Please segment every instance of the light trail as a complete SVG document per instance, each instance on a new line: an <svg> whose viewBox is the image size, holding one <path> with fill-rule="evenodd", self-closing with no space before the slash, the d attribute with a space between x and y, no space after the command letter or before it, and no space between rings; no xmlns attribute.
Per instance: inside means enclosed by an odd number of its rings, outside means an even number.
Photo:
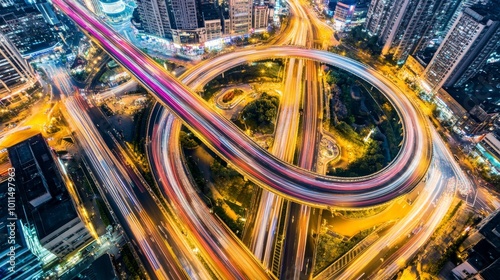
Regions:
<svg viewBox="0 0 500 280"><path fill-rule="evenodd" d="M273 277L263 269L252 254L248 250L227 228L223 228L220 221L211 213L192 186L192 183L183 168L182 156L180 152L179 141L172 141L173 139L178 140L181 124L173 115L164 110L159 117L154 129L162 131L153 134L149 153L152 158L152 164L155 168L155 175L158 176L158 181L172 204L172 208L176 209L180 219L184 221L190 233L200 244L199 248L209 258L217 262L218 266L230 270L231 274L225 275L225 279L235 278L240 279L267 279Z"/></svg>
<svg viewBox="0 0 500 280"><path fill-rule="evenodd" d="M354 207L376 205L390 200L411 190L425 173L429 164L431 143L424 136L427 130L421 127L420 117L408 101L398 95L399 90L374 70L352 60L326 52L285 47L253 49L247 49L246 61L251 60L252 54L259 53L259 59L293 57L316 60L339 67L363 78L385 93L402 118L405 135L402 145L403 152L385 169L373 175L357 178L338 178L323 176L289 165L275 158L252 141L233 124L210 108L204 101L136 48L131 46L103 23L88 13L80 4L62 0L53 0L54 4L71 18L90 36L152 91L161 102L169 107L210 147L216 151L239 171L258 184L293 201L319 207L334 206Z"/></svg>
<svg viewBox="0 0 500 280"><path fill-rule="evenodd" d="M132 233L145 258L151 266L153 274L157 279L206 279L211 277L197 259L192 255L191 251L186 252L177 246L184 243L176 238L172 239L175 243L167 243L158 231L157 226L143 208L132 190L132 182L118 160L108 148L94 126L86 111L85 102L82 98L74 97L64 98L64 102L70 122L76 130L78 138L98 176L102 181L104 190L110 195L127 223L127 227Z"/></svg>
<svg viewBox="0 0 500 280"><path fill-rule="evenodd" d="M367 273L366 268L371 262L377 262L378 253L388 248L392 248L397 243L402 241L407 235L412 235L409 240L399 249L385 260L368 279L389 279L402 269L406 264L430 238L450 208L455 195L456 185L449 186L450 182L455 178L467 179L464 173L458 166L449 150L434 128L431 129L433 142L434 154L432 165L429 171L428 178L424 188L414 202L412 210L405 217L389 230L389 232L381 238L355 260L339 275L330 275L325 273L321 273L314 279L352 279L359 275ZM412 232L417 228L419 229L417 233L413 235ZM463 182L470 184L469 180Z"/></svg>

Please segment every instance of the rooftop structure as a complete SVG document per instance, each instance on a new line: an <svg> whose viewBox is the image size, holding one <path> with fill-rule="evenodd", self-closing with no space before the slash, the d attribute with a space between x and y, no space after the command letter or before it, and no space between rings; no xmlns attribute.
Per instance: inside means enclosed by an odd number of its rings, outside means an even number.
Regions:
<svg viewBox="0 0 500 280"><path fill-rule="evenodd" d="M84 245L93 238L80 219L72 202L51 151L42 136L39 134L8 148L9 157L16 172L16 178L20 207L19 215L28 244L32 252L40 258L48 254L45 250L61 258Z"/></svg>

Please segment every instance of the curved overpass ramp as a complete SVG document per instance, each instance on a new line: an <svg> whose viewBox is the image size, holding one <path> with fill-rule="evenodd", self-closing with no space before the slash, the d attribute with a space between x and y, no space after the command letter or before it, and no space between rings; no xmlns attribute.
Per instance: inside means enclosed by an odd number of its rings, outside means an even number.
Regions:
<svg viewBox="0 0 500 280"><path fill-rule="evenodd" d="M404 138L399 155L384 169L375 174L357 178L343 178L323 176L304 170L281 161L257 145L231 122L216 112L202 99L137 48L131 45L79 4L65 0L53 0L53 3L79 25L82 30L128 70L145 86L149 89L162 104L170 109L210 147L231 164L237 170L262 187L296 202L317 207L339 206L346 207L365 207L386 202L411 190L426 173L431 158L430 137L422 117L396 87L372 69L350 59L327 52L290 47L265 47L257 49L248 49L213 59L219 62L219 67L238 59L240 64L250 60L293 57L320 61L346 70L368 81L386 95L398 112L403 122ZM212 61L210 65L214 72L216 64Z"/></svg>

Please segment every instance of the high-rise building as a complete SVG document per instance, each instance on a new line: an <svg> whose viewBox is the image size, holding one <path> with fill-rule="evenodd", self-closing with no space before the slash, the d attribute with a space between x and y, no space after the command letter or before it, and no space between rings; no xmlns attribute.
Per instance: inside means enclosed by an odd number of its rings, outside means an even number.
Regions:
<svg viewBox="0 0 500 280"><path fill-rule="evenodd" d="M267 28L267 27L269 23L269 7L266 5L262 5L258 4L260 5L254 5L253 8L253 18L252 25L253 29L262 29Z"/></svg>
<svg viewBox="0 0 500 280"><path fill-rule="evenodd" d="M29 250L19 221L15 221L15 229L6 221L12 221L12 211L8 211L13 207L4 207L0 207L0 219L5 222L0 223L0 279L34 279L42 273L42 264L33 253ZM0 184L0 197L1 197L7 200L12 192L9 188L8 174ZM15 256L15 262L11 262L11 256Z"/></svg>
<svg viewBox="0 0 500 280"><path fill-rule="evenodd" d="M194 44L206 41L206 31L204 27L203 17L201 11L201 2L196 0L137 0L139 14L145 32L150 34L168 39L180 44Z"/></svg>
<svg viewBox="0 0 500 280"><path fill-rule="evenodd" d="M428 64L433 55L459 15L464 9L478 3L486 1L484 0L443 0L437 2L433 15L422 34L413 54L425 67Z"/></svg>
<svg viewBox="0 0 500 280"><path fill-rule="evenodd" d="M365 27L370 35L374 35L381 36L390 19L395 13L394 7L398 1L390 0L389 1L385 0L372 0L369 6L365 23Z"/></svg>
<svg viewBox="0 0 500 280"><path fill-rule="evenodd" d="M171 39L171 35L168 34L170 29L169 18L167 12L167 6L166 1L162 0L137 0L137 10L141 21L141 25L145 33L164 38L168 38Z"/></svg>
<svg viewBox="0 0 500 280"><path fill-rule="evenodd" d="M456 20L435 54L423 73L423 77L427 82L431 90L436 90L443 86L446 87L458 87L463 85L483 67L491 54L500 47L500 7L496 6L490 6L478 5L464 10Z"/></svg>
<svg viewBox="0 0 500 280"><path fill-rule="evenodd" d="M252 26L252 10L253 0L229 0L229 11L230 27L229 29L230 35L241 35L250 33Z"/></svg>
<svg viewBox="0 0 500 280"><path fill-rule="evenodd" d="M11 41L21 54L25 56L36 53L55 46L58 42L51 27L46 21L42 13L33 6L25 4L24 2L16 2L15 5L4 7L0 7L0 32Z"/></svg>
<svg viewBox="0 0 500 280"><path fill-rule="evenodd" d="M16 190L17 200L20 205L17 214L22 227L28 248L39 258L61 258L80 248L92 240L90 233L81 220L69 195L53 154L41 134L39 134L8 148L9 159L16 172Z"/></svg>
<svg viewBox="0 0 500 280"><path fill-rule="evenodd" d="M379 42L382 46L382 55L392 54L393 58L399 61L404 61L415 49L417 44L433 16L436 5L439 0L373 0L369 9L365 26L371 34L379 36Z"/></svg>
<svg viewBox="0 0 500 280"><path fill-rule="evenodd" d="M334 26L337 31L344 31L350 24L354 16L354 14L356 6L356 1L354 0L342 0L337 2L333 18L334 18Z"/></svg>
<svg viewBox="0 0 500 280"><path fill-rule="evenodd" d="M16 88L24 84L36 81L36 78L33 69L21 55L15 46L0 32L0 93L10 93Z"/></svg>

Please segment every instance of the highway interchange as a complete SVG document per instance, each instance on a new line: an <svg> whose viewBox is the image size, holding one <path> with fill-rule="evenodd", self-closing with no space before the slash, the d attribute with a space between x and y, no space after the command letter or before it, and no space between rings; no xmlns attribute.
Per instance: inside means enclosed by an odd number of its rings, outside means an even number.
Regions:
<svg viewBox="0 0 500 280"><path fill-rule="evenodd" d="M406 152L399 154L391 164L380 172L364 177L352 178L329 177L316 174L280 161L254 142L231 122L216 112L197 95L158 65L151 59L120 37L101 21L85 13L85 9L78 4L58 0L53 2L72 19L93 39L100 43L107 52L121 63L144 85L153 92L160 102L169 108L210 147L234 166L234 168L261 186L290 200L317 207L337 206L350 207L365 207L387 202L411 190L426 172L430 158L430 137L426 137L428 132L422 117L413 107L408 100L398 95L399 89L374 70L353 60L327 52L293 47L266 47L250 50L244 50L228 54L228 57L218 57L211 61L212 70L218 61L223 60L221 67L227 67L229 59L235 65L254 60L293 57L320 61L346 70L370 82L386 95L401 116L404 130L404 139L400 149Z"/></svg>
<svg viewBox="0 0 500 280"><path fill-rule="evenodd" d="M151 136L148 153L157 181L168 198L170 209L143 210L142 203L155 208L157 197L150 203L136 198L137 186L144 185L140 179L129 179L135 171L123 169L124 158L120 161L105 145L99 146L103 141L85 114L85 103L79 97L70 97L64 101L75 126L86 133L80 136L86 144L93 161L92 166L102 169L99 177L108 178L114 176L113 182L103 182L123 216L120 220L133 229L131 233L148 265L147 270L160 279L195 278L200 279L215 278L259 279L274 278L269 272L269 265L261 266L262 257L256 257L226 228L209 212L193 188L181 159L178 137L182 120L190 128L212 149L231 163L233 167L267 190L299 204L323 208L335 206L350 207L364 207L387 202L412 190L426 174L430 165L430 169L427 181L428 188L435 188L431 202L443 194L445 184L431 165L432 154L449 152L445 147L436 148L435 138L426 120L400 92L398 88L374 70L353 60L322 51L293 47L265 47L235 51L200 63L185 74L181 83L139 51L128 44L100 21L88 15L80 5L66 0L54 0L55 4L71 18L112 56L121 63L144 85L155 93L160 102L174 112L176 117L167 111L156 112L154 126L149 128ZM199 88L222 72L241 64L269 58L296 58L299 64L318 61L344 69L365 79L383 92L397 109L403 123L405 134L401 149L407 152L401 154L385 169L373 175L353 179L327 177L307 171L312 169L311 160L303 159L300 168L288 164L261 148L229 121L217 113L191 90ZM428 210L432 213L427 232L432 232L444 213L445 202L438 210ZM311 80L317 79L311 71L315 67L306 67L306 75ZM351 274L342 274L348 279L360 271L359 264ZM409 246L404 254L414 253L418 246ZM149 217L155 211L162 213L160 218ZM428 199L420 204L427 208L430 203ZM369 257L360 258L358 262L365 263ZM399 231L409 226L400 223ZM299 272L305 264L302 258Z"/></svg>

